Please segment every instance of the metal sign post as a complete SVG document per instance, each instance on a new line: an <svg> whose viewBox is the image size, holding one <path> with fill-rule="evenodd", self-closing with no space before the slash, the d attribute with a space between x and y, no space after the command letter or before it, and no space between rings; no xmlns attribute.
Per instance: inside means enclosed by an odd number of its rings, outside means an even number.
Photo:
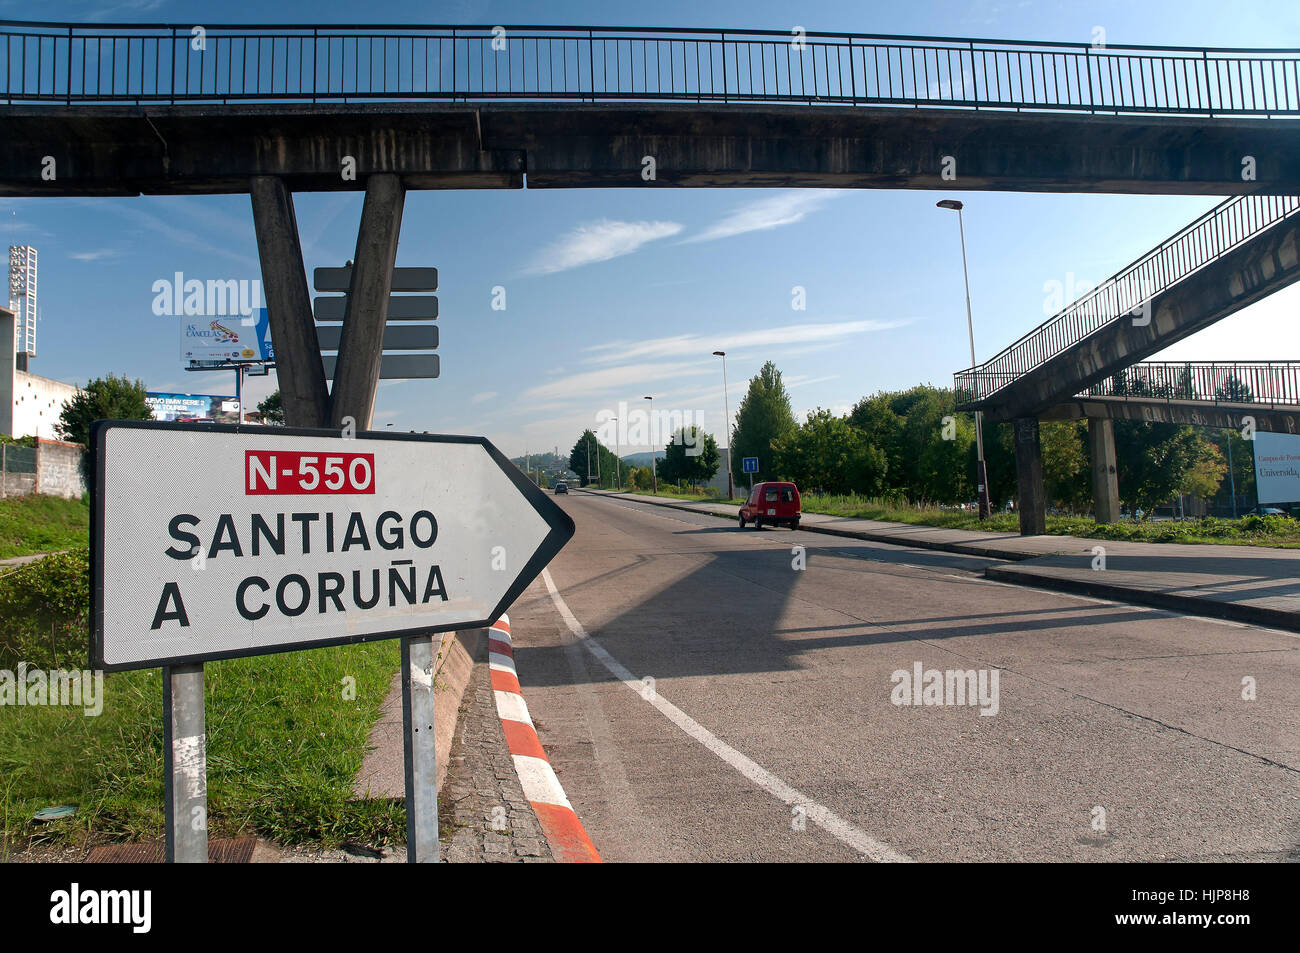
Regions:
<svg viewBox="0 0 1300 953"><path fill-rule="evenodd" d="M204 667L202 663L163 667L165 816L165 860L170 863L206 863L208 859L205 710L204 703Z"/></svg>
<svg viewBox="0 0 1300 953"><path fill-rule="evenodd" d="M437 634L493 624L575 532L572 520L485 438L102 420L92 430L97 471L92 498L92 665L106 672L164 666L167 860L203 863L207 853L206 754L203 702L203 662L390 638L401 638L409 858L413 863L438 861L433 692Z"/></svg>
<svg viewBox="0 0 1300 953"><path fill-rule="evenodd" d="M421 635L402 639L401 657L403 694L402 699L408 863L435 863L439 862L438 815L436 775L435 712L433 687L435 654L433 636Z"/></svg>

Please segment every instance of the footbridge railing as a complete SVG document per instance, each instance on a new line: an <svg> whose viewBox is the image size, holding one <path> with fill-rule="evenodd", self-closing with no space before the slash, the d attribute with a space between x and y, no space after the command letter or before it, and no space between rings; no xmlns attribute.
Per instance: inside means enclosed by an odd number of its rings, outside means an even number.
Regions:
<svg viewBox="0 0 1300 953"><path fill-rule="evenodd" d="M1075 347L1100 328L1120 320L1150 320L1146 307L1152 299L1233 249L1281 223L1300 210L1300 196L1252 195L1229 198L1037 327L984 364L954 374L954 387L960 404L979 403L1061 353Z"/></svg>
<svg viewBox="0 0 1300 953"><path fill-rule="evenodd" d="M297 102L430 100L455 101L527 99L597 101L777 102L1272 118L1300 115L1300 50L1198 48L1046 42L792 31L510 26L84 24L0 20L0 103Z"/></svg>

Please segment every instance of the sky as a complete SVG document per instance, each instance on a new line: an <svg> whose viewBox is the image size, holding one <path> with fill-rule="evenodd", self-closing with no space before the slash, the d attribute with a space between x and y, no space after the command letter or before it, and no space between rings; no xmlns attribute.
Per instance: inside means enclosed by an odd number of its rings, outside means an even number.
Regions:
<svg viewBox="0 0 1300 953"><path fill-rule="evenodd" d="M977 359L985 360L1051 315L1051 292L1103 280L1219 202L1215 198L926 191L645 188L588 190L414 191L407 198L396 264L439 268L440 379L380 382L374 428L486 435L509 455L570 448L584 429L645 406L684 415L710 432L723 434L723 368L712 352L725 349L728 407L733 418L748 382L767 359L781 370L799 418L818 406L844 413L865 394L924 383L951 387L952 373L970 365L957 217L934 206L941 196L963 200ZM165 23L436 23L789 29L1089 42L1100 25L1109 43L1300 47L1300 3L1279 2L1040 2L1033 0L682 3L382 2L364 8L337 0L199 3L182 0L0 0L0 18ZM34 373L79 384L111 371L142 379L151 391L231 394L234 374L182 371L176 319L153 314L153 283L177 273L200 279L260 279L248 197L234 196L0 199L0 226L6 244L31 244L39 252L41 310ZM1155 356L1173 360L1275 359L1297 353L1299 288L1292 287ZM306 266L340 265L354 256L361 193L297 193L295 200ZM274 375L247 382L246 407L275 388ZM649 448L636 430L619 438L623 454Z"/></svg>

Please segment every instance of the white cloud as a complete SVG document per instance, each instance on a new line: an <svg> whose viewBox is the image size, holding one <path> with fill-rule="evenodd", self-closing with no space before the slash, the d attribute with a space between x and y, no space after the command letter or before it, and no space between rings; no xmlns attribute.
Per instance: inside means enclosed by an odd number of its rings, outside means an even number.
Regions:
<svg viewBox="0 0 1300 953"><path fill-rule="evenodd" d="M840 375L836 374L816 377L796 376L788 378L784 378L784 383L790 388L798 387L838 379Z"/></svg>
<svg viewBox="0 0 1300 953"><path fill-rule="evenodd" d="M482 403L498 396L498 392L483 392L474 395L470 401L474 404Z"/></svg>
<svg viewBox="0 0 1300 953"><path fill-rule="evenodd" d="M70 253L69 257L77 261L89 262L116 256L118 253L117 249L106 248L91 251Z"/></svg>
<svg viewBox="0 0 1300 953"><path fill-rule="evenodd" d="M596 352L587 361L591 363L639 358L693 355L705 356L716 350L728 350L759 346L779 346L830 341L858 334L901 327L906 321L862 320L784 325L747 332L712 336L690 334L640 341L621 341L587 347L586 352Z"/></svg>
<svg viewBox="0 0 1300 953"><path fill-rule="evenodd" d="M570 232L540 252L525 270L530 274L550 274L633 253L649 242L679 233L683 226L674 222L645 221L633 222L602 220L577 226Z"/></svg>
<svg viewBox="0 0 1300 953"><path fill-rule="evenodd" d="M608 392L630 394L633 398L642 396L643 385L667 379L716 372L711 363L693 362L675 364L655 363L620 365L576 375L533 387L523 392L521 399L527 402L574 397Z"/></svg>
<svg viewBox="0 0 1300 953"><path fill-rule="evenodd" d="M682 244L716 240L756 231L761 231L799 222L809 213L815 211L834 196L836 192L796 190L782 193L761 199L736 208L702 232L683 239Z"/></svg>

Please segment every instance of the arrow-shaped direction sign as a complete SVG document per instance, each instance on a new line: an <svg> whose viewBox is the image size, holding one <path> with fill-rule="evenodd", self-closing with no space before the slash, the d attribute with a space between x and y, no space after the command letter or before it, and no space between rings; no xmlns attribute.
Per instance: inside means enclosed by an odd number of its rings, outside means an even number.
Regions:
<svg viewBox="0 0 1300 953"><path fill-rule="evenodd" d="M107 670L154 667L484 626L496 620L569 539L575 530L569 517L483 437L361 433L352 438L332 431L104 420L93 432L97 471L92 497L92 664Z"/></svg>

